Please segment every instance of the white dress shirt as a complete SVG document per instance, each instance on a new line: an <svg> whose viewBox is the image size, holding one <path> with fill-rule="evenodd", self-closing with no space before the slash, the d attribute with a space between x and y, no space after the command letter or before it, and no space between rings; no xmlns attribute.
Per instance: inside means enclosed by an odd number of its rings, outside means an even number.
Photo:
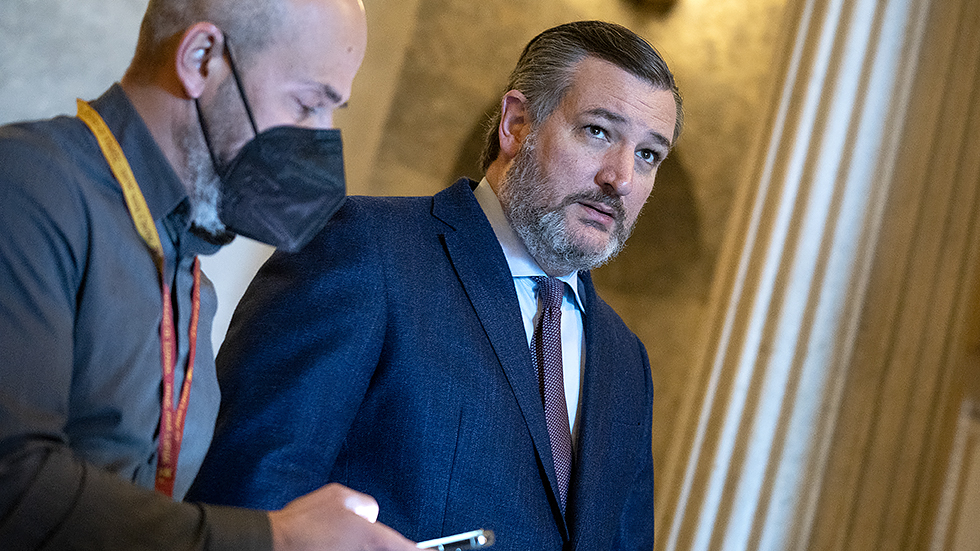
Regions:
<svg viewBox="0 0 980 551"><path fill-rule="evenodd" d="M489 221L502 248L513 278L522 314L528 345L530 344L541 309L535 293L536 285L531 278L535 276L548 276L529 253L520 238L510 225L495 194L488 181L484 178L474 191L476 198ZM566 283L561 309L561 326L563 379L573 447L577 439L576 421L578 412L582 373L585 359L584 338L584 305L577 272L557 278Z"/></svg>

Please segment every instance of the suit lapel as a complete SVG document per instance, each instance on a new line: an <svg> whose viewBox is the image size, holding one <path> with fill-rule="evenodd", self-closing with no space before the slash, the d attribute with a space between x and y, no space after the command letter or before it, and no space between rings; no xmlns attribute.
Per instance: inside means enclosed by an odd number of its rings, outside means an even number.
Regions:
<svg viewBox="0 0 980 551"><path fill-rule="evenodd" d="M462 179L433 198L433 215L452 227L454 231L447 231L443 237L448 256L492 346L519 405L531 436L542 469L546 474L557 522L566 538L568 534L558 503L556 476L542 403L534 373L512 276L497 238L472 192L471 180Z"/></svg>
<svg viewBox="0 0 980 551"><path fill-rule="evenodd" d="M610 446L608 429L613 409L609 406L616 403L617 397L612 395L609 377L602 372L601 365L611 365L615 358L602 358L601 333L602 329L596 306L598 299L589 273L580 271L579 276L583 284L586 309L584 320L584 330L586 345L585 366L581 388L581 405L578 438L569 494L569 515L570 529L579 544L583 539L588 541L587 533L591 524L595 523L595 511L597 507L609 507L609 503L597 503L593 496L601 495L607 471L601 464L602 459L607 456Z"/></svg>

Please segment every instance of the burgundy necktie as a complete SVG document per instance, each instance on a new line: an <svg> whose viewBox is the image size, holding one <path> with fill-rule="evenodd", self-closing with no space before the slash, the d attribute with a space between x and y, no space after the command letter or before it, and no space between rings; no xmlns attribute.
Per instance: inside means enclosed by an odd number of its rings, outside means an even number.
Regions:
<svg viewBox="0 0 980 551"><path fill-rule="evenodd" d="M538 286L538 295L543 305L543 309L530 344L530 351L533 358L543 400L546 420L555 466L562 509L565 509L572 460L571 439L563 379L561 339L561 305L564 292L564 283L556 278L539 276L532 278Z"/></svg>

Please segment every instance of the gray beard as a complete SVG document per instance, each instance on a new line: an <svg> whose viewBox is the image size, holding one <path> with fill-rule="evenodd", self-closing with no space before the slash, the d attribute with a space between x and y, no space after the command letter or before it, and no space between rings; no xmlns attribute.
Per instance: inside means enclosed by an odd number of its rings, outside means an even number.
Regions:
<svg viewBox="0 0 980 551"><path fill-rule="evenodd" d="M212 244L223 245L230 243L236 235L229 230L220 219L218 207L221 195L221 181L217 174L200 129L184 127L179 133L178 141L184 152L189 186L191 232Z"/></svg>
<svg viewBox="0 0 980 551"><path fill-rule="evenodd" d="M505 175L500 188L500 199L505 215L531 255L546 272L552 275L562 276L577 271L594 269L606 263L620 252L634 227L625 223L625 210L620 197L603 193L598 190L570 195L563 198L558 205L551 206L549 191L555 188L534 156L533 132L527 139ZM615 220L610 238L605 247L599 249L586 247L575 242L568 229L565 212L566 207L581 200L585 200L602 203L615 210Z"/></svg>

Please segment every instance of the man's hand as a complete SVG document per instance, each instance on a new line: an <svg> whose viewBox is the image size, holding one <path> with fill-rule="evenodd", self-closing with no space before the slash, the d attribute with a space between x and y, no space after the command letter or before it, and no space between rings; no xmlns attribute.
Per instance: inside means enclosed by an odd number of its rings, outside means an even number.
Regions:
<svg viewBox="0 0 980 551"><path fill-rule="evenodd" d="M371 497L335 483L331 483L317 490L288 503L282 510L269 512L272 531L274 551L415 551L415 545L387 526L374 523L378 514L378 503Z"/></svg>

